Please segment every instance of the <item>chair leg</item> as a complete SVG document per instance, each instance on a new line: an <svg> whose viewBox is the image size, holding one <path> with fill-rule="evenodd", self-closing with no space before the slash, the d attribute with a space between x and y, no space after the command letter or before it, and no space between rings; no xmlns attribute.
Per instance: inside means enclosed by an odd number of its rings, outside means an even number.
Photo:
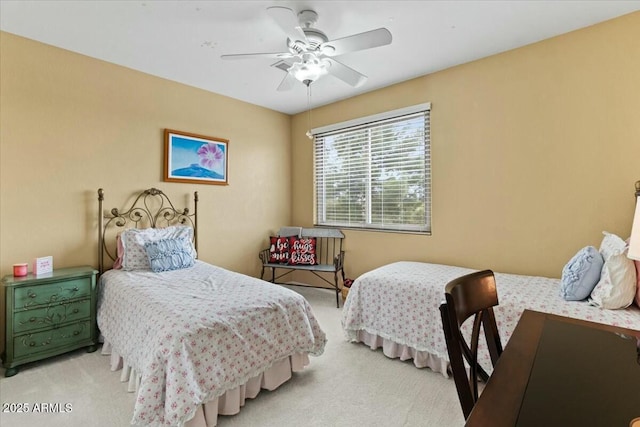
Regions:
<svg viewBox="0 0 640 427"><path fill-rule="evenodd" d="M489 377L489 376L485 370L478 364L477 365L477 373L481 380L486 383L488 381Z"/></svg>

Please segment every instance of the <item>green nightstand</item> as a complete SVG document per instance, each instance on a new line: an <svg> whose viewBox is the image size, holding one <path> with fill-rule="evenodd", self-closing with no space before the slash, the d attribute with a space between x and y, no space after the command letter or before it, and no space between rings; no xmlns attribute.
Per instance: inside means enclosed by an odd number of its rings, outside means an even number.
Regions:
<svg viewBox="0 0 640 427"><path fill-rule="evenodd" d="M96 323L96 270L88 266L70 268L56 269L51 273L39 276L30 275L22 277L5 276L2 281L6 298L6 322L5 351L2 358L6 378L17 374L19 365L57 355L86 346L88 352L96 351L97 347L98 335Z"/></svg>

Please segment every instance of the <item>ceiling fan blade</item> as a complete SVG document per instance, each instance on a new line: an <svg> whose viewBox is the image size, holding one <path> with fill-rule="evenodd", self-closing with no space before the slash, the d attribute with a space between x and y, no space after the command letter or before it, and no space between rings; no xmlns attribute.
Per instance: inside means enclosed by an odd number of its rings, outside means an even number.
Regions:
<svg viewBox="0 0 640 427"><path fill-rule="evenodd" d="M348 84L354 87L359 87L366 81L367 77L355 70L331 58L324 58L323 60L328 62L330 66L326 68L329 73Z"/></svg>
<svg viewBox="0 0 640 427"><path fill-rule="evenodd" d="M277 91L286 91L292 89L295 84L297 80L292 74L287 72L284 78L281 82L279 86L277 87Z"/></svg>
<svg viewBox="0 0 640 427"><path fill-rule="evenodd" d="M306 41L306 37L299 23L295 12L291 9L279 6L267 7L267 12L271 17L285 33L292 42L299 41Z"/></svg>
<svg viewBox="0 0 640 427"><path fill-rule="evenodd" d="M288 52L281 52L277 53L257 53L237 54L233 54L221 55L220 59L227 60L251 59L262 58L281 59L285 59L294 57L294 55Z"/></svg>
<svg viewBox="0 0 640 427"><path fill-rule="evenodd" d="M351 52L387 45L392 42L392 34L385 28L381 28L369 31L322 43L319 47L320 52L327 56L336 56Z"/></svg>

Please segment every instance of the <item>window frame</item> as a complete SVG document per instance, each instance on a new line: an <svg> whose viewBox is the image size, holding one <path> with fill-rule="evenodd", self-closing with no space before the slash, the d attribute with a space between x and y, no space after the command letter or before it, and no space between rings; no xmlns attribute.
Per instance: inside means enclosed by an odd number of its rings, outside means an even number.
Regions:
<svg viewBox="0 0 640 427"><path fill-rule="evenodd" d="M314 196L313 200L314 206L313 212L315 225L366 231L373 231L430 235L432 230L432 218L431 213L432 199L431 168L431 145L430 128L431 102L416 105L316 128L312 129L314 146L313 153L313 188ZM318 177L318 163L323 161L318 150L318 138L342 132L346 134L357 129L371 129L377 126L382 127L386 122L400 120L405 116L414 116L418 114L424 114L424 149L422 161L424 162L424 198L423 202L424 210L424 224L417 225L408 223L399 224L383 223L372 223L371 218L371 211L367 212L367 220L360 225L355 225L350 221L327 221L320 209L327 205L324 195L320 204L320 183ZM372 206L372 175L368 172L367 181L367 205ZM326 168L326 163L322 163L322 167ZM372 143L370 138L368 144Z"/></svg>

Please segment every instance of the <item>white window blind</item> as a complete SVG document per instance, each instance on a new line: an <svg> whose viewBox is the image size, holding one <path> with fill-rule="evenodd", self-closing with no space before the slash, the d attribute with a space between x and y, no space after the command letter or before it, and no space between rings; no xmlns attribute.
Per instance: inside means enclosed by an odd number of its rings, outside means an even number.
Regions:
<svg viewBox="0 0 640 427"><path fill-rule="evenodd" d="M316 224L341 227L431 233L430 111L429 104L345 123L315 130L315 146Z"/></svg>

